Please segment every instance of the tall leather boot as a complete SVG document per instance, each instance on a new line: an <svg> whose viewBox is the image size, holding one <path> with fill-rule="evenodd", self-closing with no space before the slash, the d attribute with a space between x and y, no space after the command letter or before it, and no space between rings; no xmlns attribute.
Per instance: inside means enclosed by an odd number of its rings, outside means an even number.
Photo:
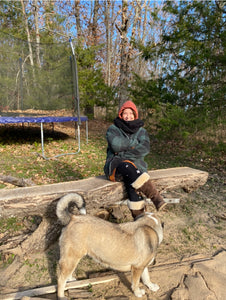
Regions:
<svg viewBox="0 0 226 300"><path fill-rule="evenodd" d="M130 209L132 216L134 220L134 221L140 216L144 214L145 210L145 208L143 208L139 210L134 210Z"/></svg>
<svg viewBox="0 0 226 300"><path fill-rule="evenodd" d="M127 203L128 208L129 208L133 218L135 220L141 215L143 215L146 210L145 203L143 199L140 201L132 201L128 200Z"/></svg>
<svg viewBox="0 0 226 300"><path fill-rule="evenodd" d="M151 199L157 210L158 211L162 210L166 205L167 204L164 200L163 198L157 190L154 185L151 181L150 177L148 173L143 173L132 183L132 187L138 191L138 192L142 192L147 198Z"/></svg>

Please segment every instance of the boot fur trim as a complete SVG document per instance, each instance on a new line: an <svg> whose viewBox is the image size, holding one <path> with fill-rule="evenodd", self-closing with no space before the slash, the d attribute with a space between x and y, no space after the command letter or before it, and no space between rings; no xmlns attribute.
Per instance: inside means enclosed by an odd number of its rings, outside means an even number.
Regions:
<svg viewBox="0 0 226 300"><path fill-rule="evenodd" d="M142 187L144 183L146 183L150 178L149 174L145 172L146 173L142 173L132 184L132 187L137 190L138 189Z"/></svg>
<svg viewBox="0 0 226 300"><path fill-rule="evenodd" d="M139 210L145 207L145 202L144 200L140 201L133 201L127 200L127 205L129 209L134 210Z"/></svg>

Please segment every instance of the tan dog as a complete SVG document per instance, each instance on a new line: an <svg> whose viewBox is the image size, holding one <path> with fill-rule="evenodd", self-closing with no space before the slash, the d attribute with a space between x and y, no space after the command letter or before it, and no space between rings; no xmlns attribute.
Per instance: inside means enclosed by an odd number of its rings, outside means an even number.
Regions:
<svg viewBox="0 0 226 300"><path fill-rule="evenodd" d="M61 198L57 205L57 215L63 225L67 225L62 231L60 239L60 254L58 284L58 299L64 299L64 291L67 280L72 278L72 274L82 257L88 255L106 266L119 271L131 271L132 279L131 289L137 297L141 297L145 294L145 290L139 288L140 279L150 290L155 291L159 289L158 285L151 282L149 276L148 265L153 262L155 257L157 248L163 239L163 231L161 221L153 214L147 212L135 221L121 224L115 224L93 216L85 215L74 215L70 214L68 208L71 202L74 203L82 214L86 213L84 200L80 195L73 193Z"/></svg>

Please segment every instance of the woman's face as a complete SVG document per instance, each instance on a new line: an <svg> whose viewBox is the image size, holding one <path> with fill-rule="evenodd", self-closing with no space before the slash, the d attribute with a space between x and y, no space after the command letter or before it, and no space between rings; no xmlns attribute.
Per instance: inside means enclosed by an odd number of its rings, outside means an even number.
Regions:
<svg viewBox="0 0 226 300"><path fill-rule="evenodd" d="M135 119L133 110L129 108L127 108L123 110L122 115L122 119L125 121L131 121Z"/></svg>

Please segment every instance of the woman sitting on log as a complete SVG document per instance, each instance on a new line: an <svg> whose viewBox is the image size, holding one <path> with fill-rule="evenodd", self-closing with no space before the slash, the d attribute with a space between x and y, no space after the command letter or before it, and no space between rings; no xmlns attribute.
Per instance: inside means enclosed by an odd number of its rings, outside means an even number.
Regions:
<svg viewBox="0 0 226 300"><path fill-rule="evenodd" d="M143 158L150 152L150 140L147 131L143 128L144 124L143 121L138 118L138 111L136 105L131 101L126 101L119 110L118 115L113 124L107 129L106 138L108 143L106 160L104 168L105 174L110 181L123 181L128 195L128 206L134 219L135 220L139 215L144 213L145 207L145 202L142 196L142 194L151 199L158 211L162 209L166 204L166 203L153 184L147 171L147 165Z"/></svg>

